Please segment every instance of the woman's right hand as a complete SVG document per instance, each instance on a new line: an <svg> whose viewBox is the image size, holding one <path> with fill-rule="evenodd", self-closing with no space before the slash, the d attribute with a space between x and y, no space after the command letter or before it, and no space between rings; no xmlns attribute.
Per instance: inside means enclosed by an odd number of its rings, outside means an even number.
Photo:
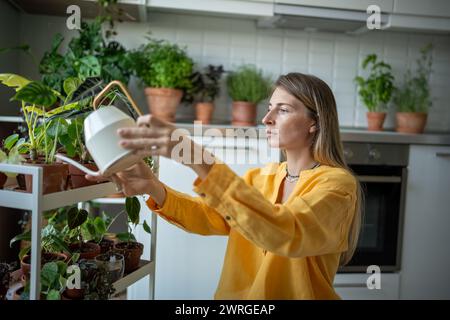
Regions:
<svg viewBox="0 0 450 320"><path fill-rule="evenodd" d="M92 181L111 181L117 184L126 197L137 195L148 194L152 195L156 194L157 195L161 193L162 184L153 173L150 167L143 161L139 161L138 163L125 170L116 173L109 177L103 176L97 176L85 175L86 179Z"/></svg>

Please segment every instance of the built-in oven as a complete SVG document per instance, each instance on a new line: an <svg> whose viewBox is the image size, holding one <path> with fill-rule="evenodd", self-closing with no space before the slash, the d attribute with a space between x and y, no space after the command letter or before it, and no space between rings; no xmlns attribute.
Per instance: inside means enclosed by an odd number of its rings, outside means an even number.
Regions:
<svg viewBox="0 0 450 320"><path fill-rule="evenodd" d="M348 165L357 176L364 193L364 213L362 227L356 251L352 259L347 265L340 268L338 272L366 272L369 265L378 265L382 272L392 272L400 269L402 229L409 149L408 145L396 144L387 144L356 142L344 142L344 154Z"/></svg>

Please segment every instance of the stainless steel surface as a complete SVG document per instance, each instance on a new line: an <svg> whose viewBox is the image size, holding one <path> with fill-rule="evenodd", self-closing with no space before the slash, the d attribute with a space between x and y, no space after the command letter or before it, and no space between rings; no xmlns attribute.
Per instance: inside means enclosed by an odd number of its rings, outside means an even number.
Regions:
<svg viewBox="0 0 450 320"><path fill-rule="evenodd" d="M450 145L450 133L443 132L416 134L406 134L393 131L372 132L365 129L340 128L341 140L344 142L364 142L373 143L396 144L408 144L443 145ZM239 127L226 124L198 125L194 127L194 123L187 123L182 122L174 124L179 128L185 129L192 135L208 135L208 130L213 129L216 133L220 133L225 136L227 132L229 133L236 129L243 129L241 130L253 129L257 132L259 138L266 138L265 127L262 125L250 127Z"/></svg>
<svg viewBox="0 0 450 320"><path fill-rule="evenodd" d="M350 165L356 164L361 165L389 165L406 166L408 163L409 145L395 144L369 143L343 142L344 151L344 155L347 162Z"/></svg>

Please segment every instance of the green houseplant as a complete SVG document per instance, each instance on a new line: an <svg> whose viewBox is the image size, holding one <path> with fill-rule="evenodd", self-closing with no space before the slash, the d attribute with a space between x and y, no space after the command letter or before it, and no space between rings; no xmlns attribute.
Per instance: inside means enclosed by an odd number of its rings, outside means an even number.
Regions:
<svg viewBox="0 0 450 320"><path fill-rule="evenodd" d="M58 92L38 81L31 81L18 75L12 74L0 74L0 83L15 89L16 92L12 99L20 102L21 106L21 110L28 130L28 140L20 146L27 149L29 158L26 165L41 166L44 172L43 190L43 194L65 190L68 174L68 165L60 163L54 163L57 144L57 138L59 134L59 121L46 121L49 114L60 112L64 107L53 108L58 99L63 102L64 97ZM31 176L26 175L26 188L28 192L32 192L32 181Z"/></svg>
<svg viewBox="0 0 450 320"><path fill-rule="evenodd" d="M177 106L179 105L184 91L190 89L192 85L190 77L191 77L193 66L193 61L188 56L185 50L176 45L163 40L157 40L150 38L148 43L135 50L131 55L134 63L134 70L136 74L145 85L145 93L149 107L150 112L156 116L167 121L174 121Z"/></svg>
<svg viewBox="0 0 450 320"><path fill-rule="evenodd" d="M3 146L0 150L0 163L13 164L22 164L25 160L21 154L20 155L20 150L22 145L26 140L22 138L19 139L19 134L12 134L6 138L3 142ZM14 173L0 172L0 189L2 189L8 177L14 178L18 175Z"/></svg>
<svg viewBox="0 0 450 320"><path fill-rule="evenodd" d="M139 267L140 258L143 253L144 244L137 242L132 232L132 229L137 227L139 223L140 201L135 197L127 197L126 200L125 207L128 219L128 232L116 234L120 242L115 245L115 251L121 254L125 257L125 274L133 271ZM144 220L143 224L143 228L147 233L151 233L151 230L146 221Z"/></svg>
<svg viewBox="0 0 450 320"><path fill-rule="evenodd" d="M219 80L224 72L222 65L217 66L209 65L201 72L197 71L192 76L192 86L191 93L195 102L196 116L196 120L209 125L214 109L214 101L218 94L219 94L220 88Z"/></svg>
<svg viewBox="0 0 450 320"><path fill-rule="evenodd" d="M252 65L242 65L237 70L230 73L227 78L227 85L228 93L231 97L233 101L232 106L232 124L237 125L252 126L256 124L256 108L258 103L267 98L271 82L270 78L263 75L263 72Z"/></svg>
<svg viewBox="0 0 450 320"><path fill-rule="evenodd" d="M382 129L386 114L387 105L391 99L394 88L394 78L391 72L391 66L383 61L377 61L378 58L376 54L370 54L362 61L362 68L365 70L370 64L370 72L368 77L364 78L360 76L355 77L355 80L359 87L358 93L361 99L368 110L366 114L368 122L368 130L375 131L381 131Z"/></svg>
<svg viewBox="0 0 450 320"><path fill-rule="evenodd" d="M396 117L396 131L406 133L423 133L427 119L427 114L429 109L432 105L431 90L429 83L429 79L432 72L432 44L428 44L421 49L421 57L417 61L417 69L413 77L411 70L406 71L404 82L402 86L396 89L394 95L394 102L397 108Z"/></svg>

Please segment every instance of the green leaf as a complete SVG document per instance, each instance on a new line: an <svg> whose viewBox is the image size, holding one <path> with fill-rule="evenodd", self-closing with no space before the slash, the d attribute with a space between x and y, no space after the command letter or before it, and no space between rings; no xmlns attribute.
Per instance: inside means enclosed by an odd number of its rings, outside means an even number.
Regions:
<svg viewBox="0 0 450 320"><path fill-rule="evenodd" d="M10 241L10 246L12 246L15 242L20 241L31 241L31 230L29 230L25 232L16 236L12 239Z"/></svg>
<svg viewBox="0 0 450 320"><path fill-rule="evenodd" d="M103 219L97 216L94 220L94 224L96 233L99 235L103 235L107 230L105 222Z"/></svg>
<svg viewBox="0 0 450 320"><path fill-rule="evenodd" d="M116 235L119 240L123 242L127 242L131 237L130 237L130 233L126 232L122 233L119 233Z"/></svg>
<svg viewBox="0 0 450 320"><path fill-rule="evenodd" d="M146 221L144 219L143 225L143 229L149 234L151 234L151 229L148 225Z"/></svg>
<svg viewBox="0 0 450 320"><path fill-rule="evenodd" d="M58 290L52 289L51 289L47 295L47 300L61 300L60 293Z"/></svg>
<svg viewBox="0 0 450 320"><path fill-rule="evenodd" d="M57 98L51 88L37 81L34 81L29 83L20 89L15 94L12 99L14 100L23 101L27 103L39 106L48 107L52 106L56 102Z"/></svg>
<svg viewBox="0 0 450 320"><path fill-rule="evenodd" d="M11 74L5 73L7 74L0 74L0 82L9 87L15 88L17 92L18 91L29 83L30 83L30 80L15 74Z"/></svg>
<svg viewBox="0 0 450 320"><path fill-rule="evenodd" d="M43 267L41 273L41 277L42 285L49 287L51 287L53 283L57 281L59 279L58 266L56 262L47 262Z"/></svg>
<svg viewBox="0 0 450 320"><path fill-rule="evenodd" d="M127 196L125 205L126 209L130 222L136 225L139 223L140 204L138 198L136 197L128 197Z"/></svg>
<svg viewBox="0 0 450 320"><path fill-rule="evenodd" d="M75 77L69 77L64 81L63 86L64 92L65 92L67 96L70 96L73 92L77 91L76 90L82 82L79 78Z"/></svg>
<svg viewBox="0 0 450 320"><path fill-rule="evenodd" d="M9 150L15 145L19 138L19 135L17 134L13 134L9 136L4 140L4 148L7 150Z"/></svg>
<svg viewBox="0 0 450 320"><path fill-rule="evenodd" d="M92 56L86 56L82 58L77 61L75 68L78 72L81 78L85 79L91 77L96 77L101 75L101 67L99 61L96 57L91 55Z"/></svg>
<svg viewBox="0 0 450 320"><path fill-rule="evenodd" d="M22 260L24 256L25 256L30 252L31 248L32 247L27 246L29 247L25 247L20 250L19 255L19 260Z"/></svg>
<svg viewBox="0 0 450 320"><path fill-rule="evenodd" d="M88 212L87 211L83 209L79 209L76 207L72 207L68 212L68 225L70 230L72 230L82 225L86 220L88 216Z"/></svg>

